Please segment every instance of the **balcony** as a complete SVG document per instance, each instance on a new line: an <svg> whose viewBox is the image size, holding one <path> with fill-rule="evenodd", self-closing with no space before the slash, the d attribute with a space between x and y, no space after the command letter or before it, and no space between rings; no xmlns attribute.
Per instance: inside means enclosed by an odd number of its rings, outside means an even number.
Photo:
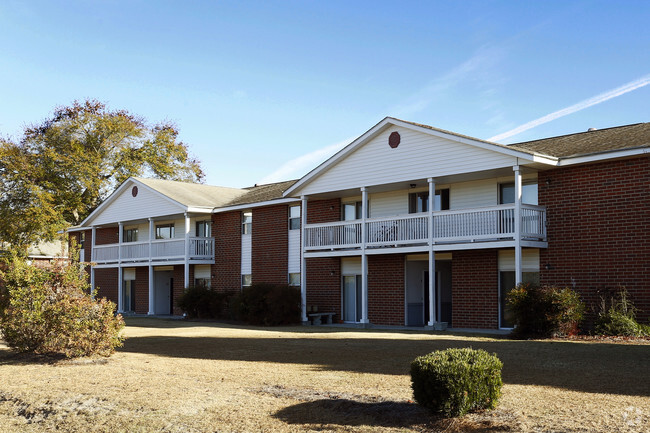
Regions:
<svg viewBox="0 0 650 433"><path fill-rule="evenodd" d="M366 219L365 236L364 240L361 220L305 225L305 251L359 249L365 244L366 248L410 247L421 245L427 246L429 242L429 213L421 213L390 217ZM515 242L515 207L513 203L493 207L433 212L433 233L432 240L433 244L450 245L475 244L490 242ZM520 236L522 241L535 242L546 242L546 212L544 207L523 204L521 208Z"/></svg>
<svg viewBox="0 0 650 433"><path fill-rule="evenodd" d="M93 261L98 264L123 263L156 262L184 261L186 256L185 249L185 239L167 239L138 242L126 242L119 244L96 245L93 250ZM214 238L208 237L189 237L189 261L214 261Z"/></svg>

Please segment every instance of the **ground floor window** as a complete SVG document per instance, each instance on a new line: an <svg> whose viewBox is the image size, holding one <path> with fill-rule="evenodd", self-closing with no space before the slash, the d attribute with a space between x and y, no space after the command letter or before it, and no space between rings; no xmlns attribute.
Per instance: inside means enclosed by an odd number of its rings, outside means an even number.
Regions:
<svg viewBox="0 0 650 433"><path fill-rule="evenodd" d="M289 285L292 286L300 286L301 284L301 274L299 273L289 273Z"/></svg>
<svg viewBox="0 0 650 433"><path fill-rule="evenodd" d="M250 274L245 274L243 275L242 276L242 287L247 287L252 285L252 275Z"/></svg>
<svg viewBox="0 0 650 433"><path fill-rule="evenodd" d="M362 297L361 288L362 284L361 275L350 275L348 276L343 276L343 292L342 296L343 312L343 320L346 322L359 322L362 317Z"/></svg>
<svg viewBox="0 0 650 433"><path fill-rule="evenodd" d="M135 281L131 280L124 280L122 290L123 290L122 301L122 310L125 312L135 312L135 289L134 285Z"/></svg>
<svg viewBox="0 0 650 433"><path fill-rule="evenodd" d="M507 294L515 287L515 271L501 271L499 274L499 288L500 298L499 302L500 314L500 328L512 328L514 324L512 313L507 306L506 299ZM538 272L523 272L522 277L522 282L532 284L539 285L540 277Z"/></svg>

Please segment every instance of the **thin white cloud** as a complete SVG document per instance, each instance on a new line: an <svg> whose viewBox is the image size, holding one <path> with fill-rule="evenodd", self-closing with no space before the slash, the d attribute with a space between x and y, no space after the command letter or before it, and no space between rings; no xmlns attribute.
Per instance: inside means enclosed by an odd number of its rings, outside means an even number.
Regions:
<svg viewBox="0 0 650 433"><path fill-rule="evenodd" d="M574 113L616 97L627 93L650 84L650 74L641 78L616 88L580 102L537 119L526 123L504 133L488 138L487 141L499 141L516 135L522 132L533 128L540 125Z"/></svg>
<svg viewBox="0 0 650 433"><path fill-rule="evenodd" d="M339 142L329 145L306 154L293 159L284 164L276 170L260 180L260 184L272 183L286 180L299 178L306 174L307 172L320 164L354 140L354 138L349 138Z"/></svg>

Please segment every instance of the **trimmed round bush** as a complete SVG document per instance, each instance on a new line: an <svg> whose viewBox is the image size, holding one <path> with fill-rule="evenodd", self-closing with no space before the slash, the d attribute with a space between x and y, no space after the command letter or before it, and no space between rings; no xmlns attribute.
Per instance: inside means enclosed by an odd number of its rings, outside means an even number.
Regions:
<svg viewBox="0 0 650 433"><path fill-rule="evenodd" d="M495 354L490 354L481 349L477 350L469 348L453 348L435 352L416 358L411 364L411 379L414 399L420 405L448 417L462 416L470 411L495 408L500 397L502 384L501 373L503 365Z"/></svg>

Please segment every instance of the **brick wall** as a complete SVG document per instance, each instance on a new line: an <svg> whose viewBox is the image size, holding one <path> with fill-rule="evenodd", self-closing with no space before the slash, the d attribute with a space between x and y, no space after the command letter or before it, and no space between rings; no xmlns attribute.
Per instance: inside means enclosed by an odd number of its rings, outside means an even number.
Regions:
<svg viewBox="0 0 650 433"><path fill-rule="evenodd" d="M149 272L148 267L136 267L135 294L135 312L141 314L147 314L149 310Z"/></svg>
<svg viewBox="0 0 650 433"><path fill-rule="evenodd" d="M339 198L333 198L335 199L319 200L309 200L307 203L307 223L310 224L330 222L333 222L341 220L341 202Z"/></svg>
<svg viewBox="0 0 650 433"><path fill-rule="evenodd" d="M95 286L98 290L99 298L104 297L117 304L118 300L118 268L99 268L94 270L95 274Z"/></svg>
<svg viewBox="0 0 650 433"><path fill-rule="evenodd" d="M210 285L218 291L223 292L239 291L241 287L241 212L237 211L212 214L212 234L215 238L215 263L212 267L212 272L215 276Z"/></svg>
<svg viewBox="0 0 650 433"><path fill-rule="evenodd" d="M257 283L288 284L288 205L283 205L254 208L253 212L252 227L252 282Z"/></svg>
<svg viewBox="0 0 650 433"><path fill-rule="evenodd" d="M459 328L498 328L498 254L497 250L479 250L453 251L452 270L452 326Z"/></svg>
<svg viewBox="0 0 650 433"><path fill-rule="evenodd" d="M336 312L335 321L341 320L341 275L340 258L336 257L328 258L312 258L306 259L307 293L307 307L313 306L317 306L320 312Z"/></svg>
<svg viewBox="0 0 650 433"><path fill-rule="evenodd" d="M119 232L118 227L110 227L106 228L100 228L96 229L96 240L95 245L101 245L117 243L119 242ZM92 235L86 235L86 242L91 243Z"/></svg>
<svg viewBox="0 0 650 433"><path fill-rule="evenodd" d="M368 314L370 322L374 324L403 326L405 322L404 312L405 306L405 260L403 254L393 254L389 255L375 255L368 256Z"/></svg>
<svg viewBox="0 0 650 433"><path fill-rule="evenodd" d="M173 285L171 294L172 298L173 305L172 314L177 315L182 315L183 311L176 305L177 301L184 291L184 265L175 265L173 272ZM190 266L190 286L193 282L193 266Z"/></svg>
<svg viewBox="0 0 650 433"><path fill-rule="evenodd" d="M574 287L591 307L598 302L600 294L619 287L625 287L638 310L638 319L650 320L650 157L644 156L631 159L572 166L540 172L538 176L539 186L539 203L547 208L548 249L540 249L540 283ZM594 318L590 313L588 322Z"/></svg>

